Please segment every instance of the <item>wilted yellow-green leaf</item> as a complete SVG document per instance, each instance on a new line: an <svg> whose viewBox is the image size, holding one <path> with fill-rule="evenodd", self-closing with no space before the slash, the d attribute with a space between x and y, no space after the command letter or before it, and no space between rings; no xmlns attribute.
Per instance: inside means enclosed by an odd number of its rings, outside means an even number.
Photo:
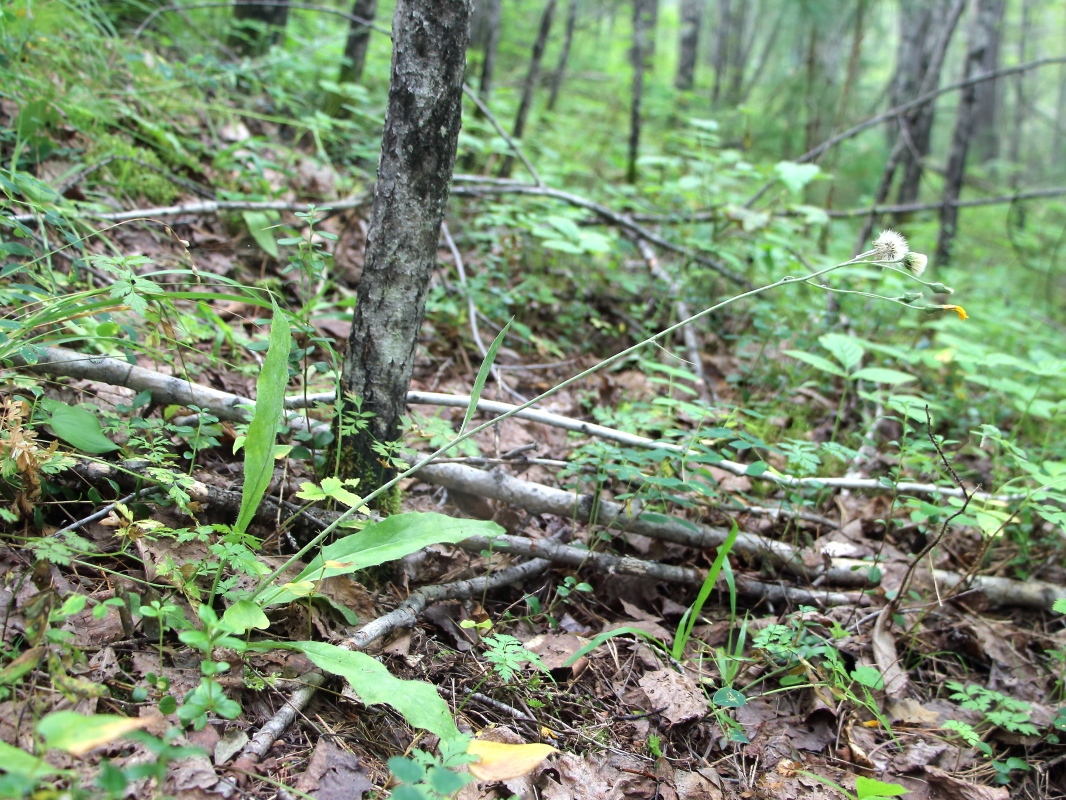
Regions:
<svg viewBox="0 0 1066 800"><path fill-rule="evenodd" d="M37 731L44 739L47 748L61 750L80 757L94 748L119 738L133 731L144 727L149 723L149 719L100 714L92 715L85 715L69 711L58 711L45 716L37 726Z"/></svg>
<svg viewBox="0 0 1066 800"><path fill-rule="evenodd" d="M531 772L550 755L559 751L550 745L538 743L514 745L484 740L473 739L468 747L467 753L480 757L480 761L469 765L469 771L478 781L493 782L504 781L523 776Z"/></svg>

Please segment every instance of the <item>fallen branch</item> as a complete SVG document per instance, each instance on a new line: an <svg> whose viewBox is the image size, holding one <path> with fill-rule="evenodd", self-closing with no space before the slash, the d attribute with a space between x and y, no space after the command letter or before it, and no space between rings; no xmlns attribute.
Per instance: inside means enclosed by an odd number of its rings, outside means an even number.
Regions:
<svg viewBox="0 0 1066 800"><path fill-rule="evenodd" d="M462 549L474 552L487 550L539 558L579 568L588 567L606 575L628 575L651 580L693 586L702 585L707 573L702 570L593 551L565 544L553 539L534 539L516 536L501 535L491 539L479 536L471 537L458 543ZM860 593L843 593L811 590L763 582L736 574L735 583L738 594L759 600L786 601L796 605L814 605L819 607L865 605L871 604L870 598Z"/></svg>
<svg viewBox="0 0 1066 800"><path fill-rule="evenodd" d="M77 219L88 218L114 222L122 222L140 219L181 216L188 214L216 214L221 211L268 211L307 212L308 202L268 201L212 201L191 202L162 207L147 208L116 212L100 212L89 210L74 210L58 206L53 211L58 215L66 218ZM329 208L334 211L345 210L367 206L373 197L368 193L352 198L323 202L320 208ZM21 222L34 222L40 217L36 214L20 214L9 217Z"/></svg>
<svg viewBox="0 0 1066 800"><path fill-rule="evenodd" d="M165 375L107 356L89 356L62 348L41 347L38 363L30 365L18 354L10 356L16 364L34 372L80 378L150 392L155 402L183 406L196 405L223 420L248 421L255 402L251 399L203 386L184 379ZM751 478L775 483L785 488L844 489L962 497L964 493L958 488L906 481L887 486L876 479L811 477L803 478L767 471ZM523 409L515 417L634 447L669 451L683 456L698 453L684 446L627 433L596 424L535 409ZM415 391L409 391L407 403L462 408L468 408L471 398L467 396ZM293 409L305 407L308 402L333 402L333 393L322 393L304 397L286 398L286 408ZM517 406L502 402L479 399L477 410L505 415ZM1011 502L1024 499L1025 495L996 495L975 491L972 498L984 501ZM737 475L747 475L748 465L723 459L712 466ZM303 417L295 416L288 421L297 427L304 422Z"/></svg>
<svg viewBox="0 0 1066 800"><path fill-rule="evenodd" d="M456 464L429 464L417 474L420 479L433 484L519 506L533 513L547 513L588 523L595 512L595 522L612 531L635 533L696 548L708 549L719 546L725 539L727 530L663 515L642 515L638 504L625 505L587 495L580 495L508 476L499 470L485 471ZM869 587L870 562L838 557L826 559L823 554L803 551L785 543L741 532L733 545L733 551L752 560L767 559L787 572L808 581L840 586ZM1042 581L1021 581L989 576L964 576L936 569L930 577L945 587L980 591L990 605L1048 609L1056 599L1066 598L1066 588Z"/></svg>
<svg viewBox="0 0 1066 800"><path fill-rule="evenodd" d="M454 599L466 599L505 585L521 581L545 571L551 565L546 561L533 560L500 571L485 577L423 587L412 594L394 610L370 622L339 646L349 650L363 650L372 643L400 628L415 626L420 613L431 603ZM244 747L233 765L235 769L250 772L284 730L294 721L296 715L308 702L324 681L324 675L312 671L302 678L303 685L292 694L283 706ZM225 779L217 789L225 797L231 796L237 787Z"/></svg>

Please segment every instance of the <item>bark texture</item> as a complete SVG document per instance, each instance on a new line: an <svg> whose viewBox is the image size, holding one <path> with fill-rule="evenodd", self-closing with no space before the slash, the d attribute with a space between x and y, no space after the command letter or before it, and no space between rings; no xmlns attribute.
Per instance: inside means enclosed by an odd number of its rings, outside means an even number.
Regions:
<svg viewBox="0 0 1066 800"><path fill-rule="evenodd" d="M544 53L550 33L558 0L548 0L543 12L537 37L534 44L529 67L523 89L512 135L517 140L521 140L532 105L535 91L539 78ZM502 163L499 176L505 178L509 178L516 158L509 154Z"/></svg>
<svg viewBox="0 0 1066 800"><path fill-rule="evenodd" d="M359 478L364 493L392 475L392 468L382 464L374 444L395 442L413 369L414 356L441 224L452 175L461 120L461 103L470 10L469 0L399 0L393 22L393 52L391 82L363 273L358 288L358 299L343 367L342 383L345 394L362 398L361 410L373 414L366 429L344 439L340 445L340 474L346 478Z"/></svg>
<svg viewBox="0 0 1066 800"><path fill-rule="evenodd" d="M695 70L698 48L700 29L702 21L704 0L682 0L680 13L681 19L679 45L679 56L677 72L675 79L675 88L685 91L690 90L694 87Z"/></svg>
<svg viewBox="0 0 1066 800"><path fill-rule="evenodd" d="M338 71L337 84L360 82L365 65L371 31L369 24L374 21L377 8L377 0L355 0L351 13L356 19L351 20L345 48L344 61ZM329 93L324 110L331 116L344 116L342 105L343 99L340 95Z"/></svg>
<svg viewBox="0 0 1066 800"><path fill-rule="evenodd" d="M954 201L958 201L964 177L967 156L974 137L977 116L978 84L972 84L963 89L960 95L944 181L938 238L935 259L935 264L944 265L950 260L950 254L957 227L958 208ZM986 62L988 49L994 46L997 38L997 27L1003 15L1003 0L977 0L976 14L970 26L964 72L964 78L972 78L982 73Z"/></svg>

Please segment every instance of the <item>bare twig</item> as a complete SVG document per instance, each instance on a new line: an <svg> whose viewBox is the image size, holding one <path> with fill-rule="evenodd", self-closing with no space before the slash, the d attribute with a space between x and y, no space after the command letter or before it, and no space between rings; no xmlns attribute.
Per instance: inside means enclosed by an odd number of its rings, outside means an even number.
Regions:
<svg viewBox="0 0 1066 800"><path fill-rule="evenodd" d="M493 114L477 92L471 88L468 84L464 83L463 88L464 93L473 101L479 110L490 123L496 131L505 141L529 173L537 186L543 186L544 183L539 174L527 157L519 143L508 133Z"/></svg>
<svg viewBox="0 0 1066 800"><path fill-rule="evenodd" d="M634 236L636 245L653 277L666 285L674 307L674 313L679 320L687 318L692 315L688 305L681 297L681 287L679 281L663 269L655 253L644 239ZM712 402L718 399L705 377L699 343L696 337L695 326L687 326L681 331L689 365L695 377L695 386L702 400Z"/></svg>
<svg viewBox="0 0 1066 800"><path fill-rule="evenodd" d="M482 359L488 360L488 351L481 336L477 323L478 313L471 290L467 282L464 262L457 246L450 232L447 222L442 222L441 233L452 255L458 276L466 297L472 335ZM490 367L493 378L497 384L506 392L521 402L526 402L526 398L513 389L506 383L495 364Z"/></svg>
<svg viewBox="0 0 1066 800"><path fill-rule="evenodd" d="M483 181L476 179L477 185L460 182L460 176L456 176L457 184L452 187L451 194L458 196L482 196L498 194L518 194L549 197L592 212L620 227L662 248L686 257L713 270L733 282L745 288L751 288L752 284L744 277L726 266L723 262L670 241L619 213L603 205L578 195L544 186L537 186L506 181Z"/></svg>

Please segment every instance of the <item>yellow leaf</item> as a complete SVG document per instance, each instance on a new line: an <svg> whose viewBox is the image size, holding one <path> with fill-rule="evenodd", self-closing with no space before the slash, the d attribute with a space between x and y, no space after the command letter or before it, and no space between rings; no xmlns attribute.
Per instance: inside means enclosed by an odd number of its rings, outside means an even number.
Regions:
<svg viewBox="0 0 1066 800"><path fill-rule="evenodd" d="M537 743L515 745L474 739L468 747L468 753L480 757L480 762L469 764L469 771L477 780L485 782L501 782L529 774L548 756L559 751L549 745Z"/></svg>

